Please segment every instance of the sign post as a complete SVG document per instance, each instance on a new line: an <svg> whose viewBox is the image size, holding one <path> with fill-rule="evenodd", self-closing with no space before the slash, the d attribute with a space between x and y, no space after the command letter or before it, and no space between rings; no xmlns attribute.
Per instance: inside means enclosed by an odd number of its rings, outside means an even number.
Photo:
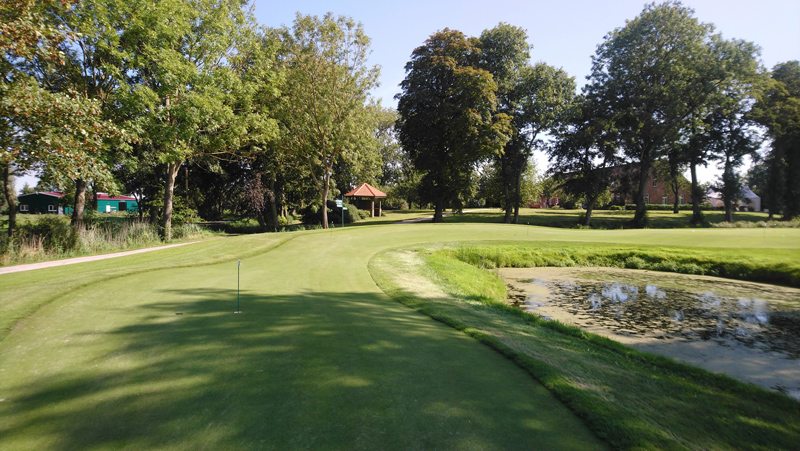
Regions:
<svg viewBox="0 0 800 451"><path fill-rule="evenodd" d="M235 313L241 313L240 306L240 274L241 260L238 260L237 273L237 311L233 312Z"/></svg>
<svg viewBox="0 0 800 451"><path fill-rule="evenodd" d="M342 229L344 226L344 215L343 211L346 209L343 206L343 198L341 199L336 199L336 205L341 208L342 225Z"/></svg>

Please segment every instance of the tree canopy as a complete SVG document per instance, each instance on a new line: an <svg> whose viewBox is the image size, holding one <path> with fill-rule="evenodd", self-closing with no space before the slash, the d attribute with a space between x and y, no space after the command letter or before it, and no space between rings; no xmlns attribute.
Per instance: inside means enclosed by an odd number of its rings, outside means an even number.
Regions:
<svg viewBox="0 0 800 451"><path fill-rule="evenodd" d="M398 95L398 122L399 138L414 164L423 173L420 191L423 200L435 204L434 222L441 222L444 209L448 207L461 208L465 194L469 191L473 167L480 159L501 153L511 131L510 117L497 112L496 86L490 73L478 66L480 52L478 39L467 37L459 31L445 29L434 34L421 46L415 49L406 68L406 77L401 84L402 93Z"/></svg>

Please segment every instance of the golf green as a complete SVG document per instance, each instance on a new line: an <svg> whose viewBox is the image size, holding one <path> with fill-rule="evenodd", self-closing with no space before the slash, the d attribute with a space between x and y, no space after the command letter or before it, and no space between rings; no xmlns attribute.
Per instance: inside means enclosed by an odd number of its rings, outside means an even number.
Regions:
<svg viewBox="0 0 800 451"><path fill-rule="evenodd" d="M644 231L570 231L486 224L418 225L366 227L300 233L277 247L245 258L237 268L235 252L247 255L262 240L276 240L275 235L239 237L136 256L60 268L0 276L2 292L39 278L50 280L47 288L25 292L32 300L53 298L19 323L0 343L0 450L165 449L606 449L570 411L513 363L465 335L388 299L373 282L367 269L368 260L380 250L417 243L474 240L559 240L670 245L736 246L737 239L759 237L746 231ZM232 248L230 261L202 266L204 246L214 252ZM189 252L198 266L145 270L171 258L177 262ZM780 247L787 240L766 236L754 247ZM76 280L74 288L58 290L57 278ZM237 278L241 288L239 314L233 313L237 308ZM125 268L138 268L127 276ZM800 242L794 231L789 239Z"/></svg>

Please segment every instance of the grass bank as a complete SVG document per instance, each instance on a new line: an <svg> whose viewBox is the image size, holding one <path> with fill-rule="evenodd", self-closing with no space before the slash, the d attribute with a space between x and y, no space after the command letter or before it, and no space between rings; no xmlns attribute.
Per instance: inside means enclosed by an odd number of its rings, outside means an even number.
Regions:
<svg viewBox="0 0 800 451"><path fill-rule="evenodd" d="M465 333L494 349L536 378L589 425L596 434L608 441L613 449L708 450L752 449L756 450L795 449L800 441L800 404L785 396L655 355L639 352L608 339L555 322L546 321L505 304L505 287L501 279L490 271L480 269L482 254L488 265L508 264L498 259L506 253L514 254L514 244L484 245L472 243L462 247L439 249L427 247L388 251L375 257L370 266L375 281L393 298ZM514 263L599 264L621 250L614 246L594 245L582 255L577 254L586 246L555 243L547 250L535 244L518 245L517 254L527 257L510 257ZM650 256L654 249L628 247L625 251ZM690 249L672 249L678 253L695 251ZM589 255L597 255L597 260L590 262ZM720 261L726 251L718 250ZM402 265L409 260L419 263ZM696 250L702 254L710 250Z"/></svg>
<svg viewBox="0 0 800 451"><path fill-rule="evenodd" d="M641 269L689 274L716 276L748 281L778 284L800 288L800 252L794 249L746 249L688 248L656 246L635 246L582 243L551 242L535 243L499 243L469 244L447 252L452 256L475 266L485 265L486 268L556 266L596 266Z"/></svg>

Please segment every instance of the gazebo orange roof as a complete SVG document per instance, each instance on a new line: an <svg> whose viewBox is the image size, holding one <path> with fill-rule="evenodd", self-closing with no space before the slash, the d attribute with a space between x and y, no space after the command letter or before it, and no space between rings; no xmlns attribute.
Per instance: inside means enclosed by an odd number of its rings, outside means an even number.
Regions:
<svg viewBox="0 0 800 451"><path fill-rule="evenodd" d="M386 194L378 190L367 183L363 183L362 185L344 195L346 197L364 197L381 198L385 198L388 196Z"/></svg>

